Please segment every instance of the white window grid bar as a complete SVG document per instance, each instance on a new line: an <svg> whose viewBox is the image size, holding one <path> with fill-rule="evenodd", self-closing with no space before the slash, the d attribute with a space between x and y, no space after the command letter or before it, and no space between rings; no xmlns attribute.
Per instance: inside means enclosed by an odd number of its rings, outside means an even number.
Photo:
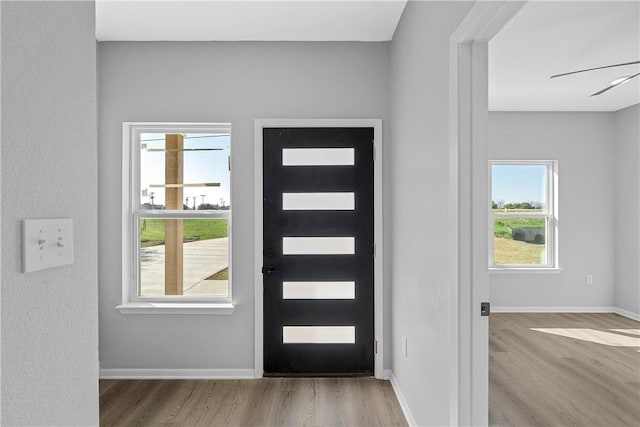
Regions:
<svg viewBox="0 0 640 427"><path fill-rule="evenodd" d="M501 217L508 218L537 218L552 217L553 215L547 212L541 212L537 213L533 212L493 212L493 215L497 218Z"/></svg>
<svg viewBox="0 0 640 427"><path fill-rule="evenodd" d="M197 210L193 211L165 210L145 210L141 209L134 212L134 216L141 218L160 218L183 219L197 219L201 218L206 219L231 219L231 209L227 210Z"/></svg>

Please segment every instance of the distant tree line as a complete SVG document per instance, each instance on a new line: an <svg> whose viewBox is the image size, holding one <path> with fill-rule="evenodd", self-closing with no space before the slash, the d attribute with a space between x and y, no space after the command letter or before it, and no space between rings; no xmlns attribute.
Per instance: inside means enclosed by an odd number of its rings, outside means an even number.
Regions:
<svg viewBox="0 0 640 427"><path fill-rule="evenodd" d="M230 205L222 205L205 203L201 204L197 207L197 210L230 210ZM149 203L143 203L142 205L143 209L150 210L150 209L157 210L164 210L166 206L162 205L154 204L153 206ZM183 210L193 210L193 208L183 204Z"/></svg>
<svg viewBox="0 0 640 427"><path fill-rule="evenodd" d="M492 209L506 209L510 210L515 209L540 209L543 207L542 203L538 202L531 201L527 202L509 203L503 203L505 202L500 200L498 201L492 201Z"/></svg>
<svg viewBox="0 0 640 427"><path fill-rule="evenodd" d="M200 204L197 208L199 210L230 210L230 206L228 205L220 205L216 204L202 203L204 204Z"/></svg>

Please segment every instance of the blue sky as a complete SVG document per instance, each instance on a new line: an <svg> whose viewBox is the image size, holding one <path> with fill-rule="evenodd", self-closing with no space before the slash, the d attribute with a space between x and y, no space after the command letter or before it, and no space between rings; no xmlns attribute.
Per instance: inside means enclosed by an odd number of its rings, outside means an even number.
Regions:
<svg viewBox="0 0 640 427"><path fill-rule="evenodd" d="M230 205L230 174L228 166L230 151L230 135L218 135L212 136L187 134L184 143L184 148L221 148L221 151L184 151L184 183L198 183L219 182L221 187L206 187L184 188L183 192L185 204L189 196L188 206L193 207L193 197L196 196L196 207L202 203L202 195L205 195L204 203L219 204L223 198L226 205ZM141 150L141 203L150 203L149 192L154 191L154 204L164 205L164 188L151 188L150 184L163 184L165 180L165 153ZM141 144L147 144L147 148L154 148L165 149L164 134L156 134L146 133L141 135ZM143 195L146 188L147 197Z"/></svg>
<svg viewBox="0 0 640 427"><path fill-rule="evenodd" d="M230 136L209 136L188 134L185 139L185 148L220 148L220 151L206 151L184 152L184 183L220 182L220 187L184 188L184 202L189 196L189 207L193 206L193 197L196 196L196 206L202 203L203 194L205 203L220 204L223 198L225 205L230 205L230 174L228 167L230 152ZM546 165L492 165L492 201L508 203L525 202L534 202L543 203L546 199ZM154 191L154 204L164 205L164 188L150 188L151 184L164 184L164 152L149 152L141 149L141 193L146 189L147 196L141 195L141 203L150 203L149 192ZM146 144L148 148L164 148L164 134L148 134L141 134L141 143Z"/></svg>
<svg viewBox="0 0 640 427"><path fill-rule="evenodd" d="M505 203L518 202L528 202L532 201L540 203L544 203L546 199L546 165L492 165L492 201L496 202L501 201Z"/></svg>

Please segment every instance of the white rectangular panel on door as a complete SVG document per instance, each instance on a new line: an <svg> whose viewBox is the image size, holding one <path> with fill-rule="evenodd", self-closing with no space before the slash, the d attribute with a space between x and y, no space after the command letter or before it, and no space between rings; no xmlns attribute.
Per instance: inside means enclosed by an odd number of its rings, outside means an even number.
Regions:
<svg viewBox="0 0 640 427"><path fill-rule="evenodd" d="M355 281L350 281L285 281L283 284L283 299L355 299Z"/></svg>
<svg viewBox="0 0 640 427"><path fill-rule="evenodd" d="M283 237L283 255L350 255L355 254L355 237Z"/></svg>
<svg viewBox="0 0 640 427"><path fill-rule="evenodd" d="M282 148L282 166L350 166L354 165L354 148Z"/></svg>
<svg viewBox="0 0 640 427"><path fill-rule="evenodd" d="M354 210L355 206L355 194L352 192L319 192L317 193L283 193L282 198L282 210Z"/></svg>
<svg viewBox="0 0 640 427"><path fill-rule="evenodd" d="M283 343L288 344L303 344L355 344L355 326L283 326Z"/></svg>

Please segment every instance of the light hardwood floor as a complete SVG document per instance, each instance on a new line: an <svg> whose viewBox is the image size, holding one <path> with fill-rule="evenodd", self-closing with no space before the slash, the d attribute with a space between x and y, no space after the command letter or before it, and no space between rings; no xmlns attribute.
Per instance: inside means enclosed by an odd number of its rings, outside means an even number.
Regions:
<svg viewBox="0 0 640 427"><path fill-rule="evenodd" d="M200 426L407 426L406 422L390 383L370 378L265 378L254 380L100 380L100 425L105 426L173 426L177 427Z"/></svg>
<svg viewBox="0 0 640 427"><path fill-rule="evenodd" d="M614 314L518 314L496 313L490 316L490 362L489 411L491 426L596 426L601 427L628 426L640 426L640 323Z"/></svg>

